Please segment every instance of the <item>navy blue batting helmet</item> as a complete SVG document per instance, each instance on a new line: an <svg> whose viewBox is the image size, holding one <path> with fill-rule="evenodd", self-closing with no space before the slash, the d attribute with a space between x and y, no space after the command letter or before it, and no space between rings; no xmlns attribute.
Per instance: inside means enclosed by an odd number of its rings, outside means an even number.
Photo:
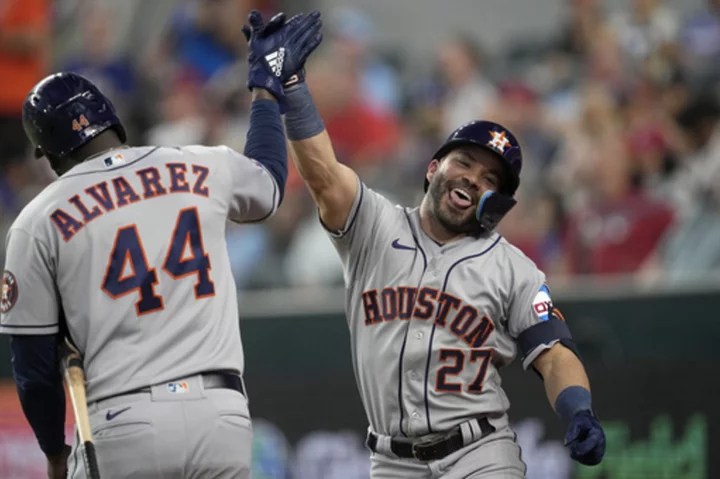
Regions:
<svg viewBox="0 0 720 479"><path fill-rule="evenodd" d="M505 170L504 182L499 192L489 191L484 194L480 200L476 214L477 218L485 229L489 231L493 230L502 218L516 203L513 197L519 185L522 162L522 153L520 145L515 136L506 128L499 124L488 121L472 121L461 126L451 133L445 142L435 154L433 158L440 160L455 148L465 145L475 145L486 149L499 157ZM426 177L424 188L428 191L429 183Z"/></svg>
<svg viewBox="0 0 720 479"><path fill-rule="evenodd" d="M49 76L42 80L30 91L23 105L23 126L28 137L35 148L35 157L47 156L61 158L73 152L107 129L113 128L122 142L127 142L126 133L118 117L112 104L91 81L75 73L61 72Z"/></svg>

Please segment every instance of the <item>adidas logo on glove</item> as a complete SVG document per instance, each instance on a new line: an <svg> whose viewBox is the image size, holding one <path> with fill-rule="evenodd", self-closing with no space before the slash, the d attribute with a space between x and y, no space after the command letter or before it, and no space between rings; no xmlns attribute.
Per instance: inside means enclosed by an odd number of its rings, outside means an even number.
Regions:
<svg viewBox="0 0 720 479"><path fill-rule="evenodd" d="M276 51L265 56L265 59L273 72L277 78L281 76L285 52L285 48L281 47Z"/></svg>

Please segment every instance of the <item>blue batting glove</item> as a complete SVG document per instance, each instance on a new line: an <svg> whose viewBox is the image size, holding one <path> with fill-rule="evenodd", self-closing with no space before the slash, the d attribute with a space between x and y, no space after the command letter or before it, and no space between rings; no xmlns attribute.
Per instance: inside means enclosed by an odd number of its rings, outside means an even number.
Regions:
<svg viewBox="0 0 720 479"><path fill-rule="evenodd" d="M281 114L288 110L283 88L284 83L291 84L301 79L305 63L310 54L318 47L322 40L320 12L315 11L307 15L297 15L286 22L284 13L276 14L268 23L264 24L260 13L254 9L248 16L250 26L244 25L242 30L249 43L248 61L250 66L247 85L249 89L262 88L268 90L279 102Z"/></svg>
<svg viewBox="0 0 720 479"><path fill-rule="evenodd" d="M599 464L602 460L605 452L606 440L605 434L601 426L592 412L588 410L583 410L574 415L570 423L565 437L565 441L564 445L570 448L571 458L582 464L590 466Z"/></svg>

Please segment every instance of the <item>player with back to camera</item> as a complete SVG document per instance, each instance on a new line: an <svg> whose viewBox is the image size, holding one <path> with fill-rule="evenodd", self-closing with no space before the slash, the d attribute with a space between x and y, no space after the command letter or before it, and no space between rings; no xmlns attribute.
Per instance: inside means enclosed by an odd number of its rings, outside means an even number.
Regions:
<svg viewBox="0 0 720 479"><path fill-rule="evenodd" d="M24 127L39 156L45 157L59 176L19 214L8 234L1 306L0 332L10 335L14 375L23 410L47 459L49 478L86 478L81 458L64 443L65 397L59 368L58 345L67 335L82 354L87 384L87 401L101 475L114 478L194 477L247 478L250 474L252 435L247 396L242 379L244 367L235 284L232 276L225 239L226 221L257 222L272 216L282 199L287 173L287 148L280 114L288 107L282 86L321 42L319 16L298 16L290 25L280 13L265 26L257 13L250 16L248 85L253 97L244 156L225 146L128 147L125 131L109 100L88 80L72 73L56 73L39 82L28 95L23 108ZM284 54L282 64L271 60L279 50Z"/></svg>
<svg viewBox="0 0 720 479"><path fill-rule="evenodd" d="M478 120L460 126L439 149L429 163L425 179L425 195L419 208L398 207L365 185L351 169L336 160L330 139L299 71L297 82L284 88L289 107L284 119L296 165L318 208L320 218L342 260L346 281L346 314L352 340L352 360L358 386L369 422L367 445L372 452L372 478L525 478L526 468L507 416L509 401L500 384L500 370L520 355L523 367L535 370L542 378L550 404L567 425L565 441L572 458L587 466L600 463L605 451L605 435L593 412L588 378L565 320L553 305L544 275L523 253L493 231L501 219L515 204L523 151L514 135L500 124Z"/></svg>

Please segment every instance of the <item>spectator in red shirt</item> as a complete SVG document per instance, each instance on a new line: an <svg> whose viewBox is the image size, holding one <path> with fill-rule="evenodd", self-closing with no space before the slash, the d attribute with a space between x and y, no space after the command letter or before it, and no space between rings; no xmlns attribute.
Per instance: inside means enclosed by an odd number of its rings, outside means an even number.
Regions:
<svg viewBox="0 0 720 479"><path fill-rule="evenodd" d="M378 110L363 102L361 86L361 66L346 57L331 55L309 69L309 85L313 93L317 107L323 118L339 159L354 168L362 176L377 165L385 162L395 154L400 140L400 129L398 121L394 114Z"/></svg>
<svg viewBox="0 0 720 479"><path fill-rule="evenodd" d="M570 273L578 274L594 274L601 275L631 273L636 272L650 256L674 219L673 211L666 205L651 198L633 184L632 163L626 153L618 155L606 155L604 160L595 169L595 181L591 186L591 199L588 205L573 213L568 220L565 243L569 258Z"/></svg>

